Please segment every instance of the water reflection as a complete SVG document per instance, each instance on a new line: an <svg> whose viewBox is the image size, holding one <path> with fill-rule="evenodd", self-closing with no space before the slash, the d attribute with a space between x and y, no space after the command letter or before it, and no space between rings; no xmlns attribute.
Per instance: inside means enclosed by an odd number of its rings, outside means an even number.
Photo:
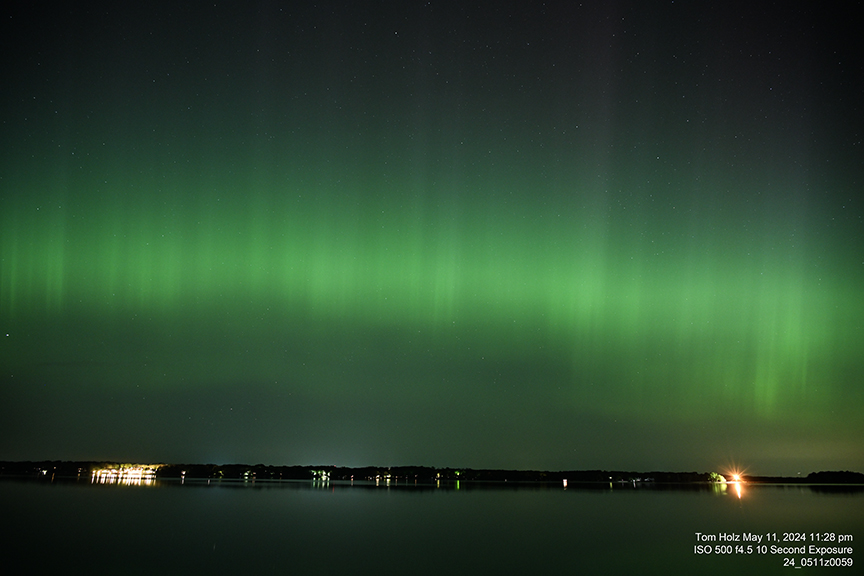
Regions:
<svg viewBox="0 0 864 576"><path fill-rule="evenodd" d="M718 495L725 495L731 492L735 494L739 500L741 499L744 493L743 484L745 483L739 479L733 479L735 480L712 483L711 486L714 493Z"/></svg>
<svg viewBox="0 0 864 576"><path fill-rule="evenodd" d="M864 529L860 512L864 493L847 491L834 496L803 485L727 484L581 483L573 480L544 483L477 483L466 480L436 483L387 479L351 480L255 480L232 479L158 478L149 489L117 488L118 483L150 484L143 473L102 463L105 473L49 482L50 474L30 479L0 478L0 509L16 522L4 541L5 562L24 566L50 549L71 565L90 566L94 553L104 565L121 566L146 552L166 560L158 569L161 574L239 574L272 573L275 566L290 566L293 572L321 573L323 557L327 573L393 573L412 571L421 574L469 573L596 574L680 574L791 575L781 556L769 552L729 553L694 554L691 542L693 533L778 534L787 531L860 535ZM134 518L136 530L109 530L94 539L92 532L79 527L104 522L107 509L112 518ZM65 482L70 486L45 488Z"/></svg>

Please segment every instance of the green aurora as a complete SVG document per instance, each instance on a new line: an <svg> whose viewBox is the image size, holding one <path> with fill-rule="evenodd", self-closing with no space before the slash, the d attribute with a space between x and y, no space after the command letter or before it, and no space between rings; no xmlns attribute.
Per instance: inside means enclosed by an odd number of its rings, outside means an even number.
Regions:
<svg viewBox="0 0 864 576"><path fill-rule="evenodd" d="M864 322L860 170L831 133L801 136L815 118L745 127L749 103L726 91L728 118L712 117L713 96L695 94L695 109L668 110L659 95L641 104L610 104L590 92L562 115L563 93L530 85L523 91L542 100L521 116L527 96L491 97L502 85L516 93L514 79L481 90L466 72L457 91L422 79L403 90L400 78L367 82L388 95L387 106L371 97L343 94L329 103L320 96L326 81L303 69L315 92L299 104L256 76L246 78L259 94L251 105L238 81L222 99L237 103L237 111L188 90L208 72L187 73L184 86L146 89L137 113L118 118L121 99L137 85L133 80L79 80L58 122L17 120L4 128L4 163L0 209L0 319L7 441L0 444L3 458L59 457L264 460L269 463L402 464L569 468L708 468L720 458L752 463L759 473L787 473L801 467L861 467L862 329ZM189 438L168 458L158 444L124 431L114 445L87 426L78 438L74 421L99 415L114 423L137 418ZM45 417L66 440L24 436L21 427ZM623 76L615 90L621 102L640 92L641 82ZM207 428L227 446L193 447ZM224 413L238 403L256 407L231 424ZM353 435L365 433L380 446L360 448ZM51 107L16 103L37 117ZM321 427L320 441L308 443L309 427ZM436 440L424 428L450 429ZM454 118L448 106L458 100L462 116ZM558 76L545 69L539 76L554 84ZM64 416L63 406L74 406L83 413ZM267 112L244 125L250 110ZM108 106L95 120L85 113ZM358 122L357 109L373 110ZM686 125L702 114L700 128ZM777 86L795 95L795 84Z"/></svg>

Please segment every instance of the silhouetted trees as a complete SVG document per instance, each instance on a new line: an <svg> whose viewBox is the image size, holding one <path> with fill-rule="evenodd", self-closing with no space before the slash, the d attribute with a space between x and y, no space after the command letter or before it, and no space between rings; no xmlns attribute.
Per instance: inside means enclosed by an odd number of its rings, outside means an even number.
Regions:
<svg viewBox="0 0 864 576"><path fill-rule="evenodd" d="M657 484L707 483L712 481L711 473L654 471L648 472L593 470L548 471L529 470L436 468L424 466L366 467L310 466L271 466L259 463L254 465L242 464L172 464L156 465L156 477L160 479L217 479L251 481L310 480L385 482L389 485L417 484L454 485L457 481L464 488L466 483L516 483L525 482L555 484L567 483L634 485ZM127 466L119 463L84 461L30 461L18 462L0 461L0 476L11 476L50 480L62 478L89 478L94 470ZM850 471L822 471L809 474L805 478L766 477L747 476L744 481L756 483L864 484L864 474Z"/></svg>

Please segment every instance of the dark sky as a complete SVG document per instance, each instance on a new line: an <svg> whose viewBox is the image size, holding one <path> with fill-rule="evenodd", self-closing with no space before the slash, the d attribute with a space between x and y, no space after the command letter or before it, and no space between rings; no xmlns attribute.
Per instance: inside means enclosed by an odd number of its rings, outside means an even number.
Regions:
<svg viewBox="0 0 864 576"><path fill-rule="evenodd" d="M761 2L251 2L47 3L3 8L0 185L0 459L104 459L120 461L433 466L565 469L718 470L737 464L753 473L792 474L825 469L864 469L864 177L864 69L856 4Z"/></svg>

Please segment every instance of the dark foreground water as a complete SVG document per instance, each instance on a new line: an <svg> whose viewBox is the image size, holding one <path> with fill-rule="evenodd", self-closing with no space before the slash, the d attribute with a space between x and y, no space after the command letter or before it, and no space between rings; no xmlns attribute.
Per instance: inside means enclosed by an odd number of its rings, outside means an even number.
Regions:
<svg viewBox="0 0 864 576"><path fill-rule="evenodd" d="M5 574L534 574L838 574L860 574L864 559L864 491L818 489L799 486L743 486L740 496L734 488L691 487L548 486L544 485L446 488L299 482L266 483L194 482L147 485L91 485L88 479L77 482L41 482L0 479L0 506L4 534L0 546ZM810 546L854 549L849 553L809 553ZM805 552L772 553L772 547L804 548ZM761 543L745 540L747 534L762 535ZM817 564L845 564L851 558L853 566L822 567Z"/></svg>

